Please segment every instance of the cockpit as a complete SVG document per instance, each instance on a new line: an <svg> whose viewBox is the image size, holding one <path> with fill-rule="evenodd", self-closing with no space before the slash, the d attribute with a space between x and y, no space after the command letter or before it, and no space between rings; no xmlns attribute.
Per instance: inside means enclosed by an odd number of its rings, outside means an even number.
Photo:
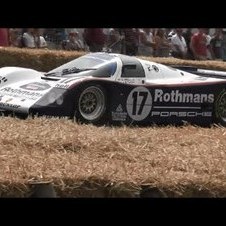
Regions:
<svg viewBox="0 0 226 226"><path fill-rule="evenodd" d="M103 53L92 53L78 58L67 63L57 68L52 70L45 74L47 76L54 76L61 77L65 76L67 77L72 76L76 76L76 74L78 74L84 76L105 77L111 77L116 72L117 66L117 62L115 56Z"/></svg>

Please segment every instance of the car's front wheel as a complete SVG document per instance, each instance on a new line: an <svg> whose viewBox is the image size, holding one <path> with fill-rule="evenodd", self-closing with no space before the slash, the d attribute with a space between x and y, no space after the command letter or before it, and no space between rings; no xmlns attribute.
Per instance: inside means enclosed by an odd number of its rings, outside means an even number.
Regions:
<svg viewBox="0 0 226 226"><path fill-rule="evenodd" d="M223 125L221 126L226 126L226 90L223 90L218 96L216 102L215 101L214 112L214 121L218 124Z"/></svg>
<svg viewBox="0 0 226 226"><path fill-rule="evenodd" d="M80 120L83 122L87 122L94 123L101 122L105 114L106 110L106 93L103 87L98 85L89 85L84 88L80 93L77 104L78 118Z"/></svg>

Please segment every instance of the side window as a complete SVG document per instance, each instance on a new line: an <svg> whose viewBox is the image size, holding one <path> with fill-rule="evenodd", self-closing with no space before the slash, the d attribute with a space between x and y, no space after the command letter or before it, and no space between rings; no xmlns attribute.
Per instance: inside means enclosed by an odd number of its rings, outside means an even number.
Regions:
<svg viewBox="0 0 226 226"><path fill-rule="evenodd" d="M144 71L140 68L139 67L138 65L134 64L129 64L127 65L123 65L122 70L122 72L121 77L126 78L130 78L145 77Z"/></svg>

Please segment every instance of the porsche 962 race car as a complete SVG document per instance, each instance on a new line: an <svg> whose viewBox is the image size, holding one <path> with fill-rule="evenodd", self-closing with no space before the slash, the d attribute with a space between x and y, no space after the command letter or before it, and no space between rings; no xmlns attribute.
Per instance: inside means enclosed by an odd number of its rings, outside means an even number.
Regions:
<svg viewBox="0 0 226 226"><path fill-rule="evenodd" d="M97 124L102 123L145 124L176 124L186 122L198 124L204 124L219 123L226 126L226 72L200 69L191 67L171 67L125 55L100 52L102 53L92 53L82 56L46 73L42 73L31 69L16 67L4 67L0 69L0 111L4 114L13 113L17 115L60 116L74 118L79 121Z"/></svg>

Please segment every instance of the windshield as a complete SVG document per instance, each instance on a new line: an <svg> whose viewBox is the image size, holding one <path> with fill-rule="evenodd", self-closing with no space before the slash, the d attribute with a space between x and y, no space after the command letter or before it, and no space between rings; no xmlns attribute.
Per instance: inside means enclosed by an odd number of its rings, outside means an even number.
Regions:
<svg viewBox="0 0 226 226"><path fill-rule="evenodd" d="M108 77L114 74L117 68L117 64L115 60L114 61L114 56L112 56L102 53L98 54L91 54L80 57L65 64L53 70L49 71L46 75L59 76L63 76L73 74L74 77L78 73L83 72L83 75L88 74L86 75L100 77Z"/></svg>

